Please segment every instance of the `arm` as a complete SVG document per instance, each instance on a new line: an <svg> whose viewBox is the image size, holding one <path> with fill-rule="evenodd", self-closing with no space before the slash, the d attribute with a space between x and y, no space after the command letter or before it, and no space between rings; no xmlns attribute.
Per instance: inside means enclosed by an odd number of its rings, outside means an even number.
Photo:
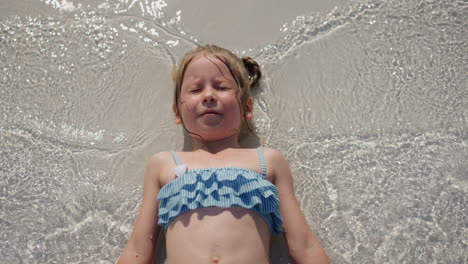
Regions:
<svg viewBox="0 0 468 264"><path fill-rule="evenodd" d="M266 153L266 157L272 169L274 182L278 189L280 204L280 210L283 220L283 229L289 250L291 256L295 262L300 264L313 263L325 264L330 263L328 256L311 230L308 225L297 201L294 193L292 175L288 163L281 152L269 148Z"/></svg>
<svg viewBox="0 0 468 264"><path fill-rule="evenodd" d="M160 189L159 176L160 172L162 155L159 153L154 155L148 160L144 177L143 196L139 214L136 219L132 233L128 242L120 256L120 257L116 264L152 263L156 243L160 228L157 224L159 203L156 199Z"/></svg>

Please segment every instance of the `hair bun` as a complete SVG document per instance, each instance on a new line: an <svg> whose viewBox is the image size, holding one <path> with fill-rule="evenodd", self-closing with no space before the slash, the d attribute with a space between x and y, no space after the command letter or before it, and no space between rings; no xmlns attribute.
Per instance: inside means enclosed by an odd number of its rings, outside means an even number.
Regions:
<svg viewBox="0 0 468 264"><path fill-rule="evenodd" d="M261 72L259 64L254 60L250 57L242 57L241 59L248 73L250 82L250 87L253 88L258 86L258 83L261 77Z"/></svg>

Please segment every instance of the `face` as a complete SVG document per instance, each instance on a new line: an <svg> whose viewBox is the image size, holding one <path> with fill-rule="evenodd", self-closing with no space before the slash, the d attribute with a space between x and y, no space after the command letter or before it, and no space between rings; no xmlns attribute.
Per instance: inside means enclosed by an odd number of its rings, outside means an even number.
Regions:
<svg viewBox="0 0 468 264"><path fill-rule="evenodd" d="M180 97L177 108L175 108L176 119L176 123L183 123L188 131L202 136L203 140L209 141L213 141L239 134L240 129L243 118L251 119L252 113L252 101L251 97L246 104L242 113L238 99L238 94L240 90L226 65L215 57L207 55L201 55L194 58L188 66L184 75L182 82Z"/></svg>

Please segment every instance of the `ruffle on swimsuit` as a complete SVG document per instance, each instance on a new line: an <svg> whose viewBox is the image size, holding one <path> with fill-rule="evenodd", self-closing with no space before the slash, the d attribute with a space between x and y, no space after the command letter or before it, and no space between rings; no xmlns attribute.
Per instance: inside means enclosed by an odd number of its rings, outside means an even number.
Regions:
<svg viewBox="0 0 468 264"><path fill-rule="evenodd" d="M263 154L263 150L260 146L257 150L262 170L261 174L255 171L243 168L235 167L209 168L191 169L162 187L157 198L160 202L159 209L159 217L158 224L167 228L171 221L181 214L194 209L213 206L217 207L226 208L236 206L252 210L259 214L266 222L269 226L271 232L278 233L282 233L282 221L279 209L278 189L274 185L266 179L266 165ZM179 157L175 152L171 152L178 168L183 168L184 164L182 164Z"/></svg>

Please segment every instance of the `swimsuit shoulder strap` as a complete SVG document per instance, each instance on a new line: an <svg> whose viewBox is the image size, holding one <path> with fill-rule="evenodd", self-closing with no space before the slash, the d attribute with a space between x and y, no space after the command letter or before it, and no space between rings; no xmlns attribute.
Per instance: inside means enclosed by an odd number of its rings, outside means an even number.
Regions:
<svg viewBox="0 0 468 264"><path fill-rule="evenodd" d="M177 166L181 164L182 164L181 160L175 151L172 151L170 152Z"/></svg>
<svg viewBox="0 0 468 264"><path fill-rule="evenodd" d="M261 167L261 173L262 177L266 178L267 173L267 169L265 160L263 151L263 147L259 146L257 149L258 156Z"/></svg>

